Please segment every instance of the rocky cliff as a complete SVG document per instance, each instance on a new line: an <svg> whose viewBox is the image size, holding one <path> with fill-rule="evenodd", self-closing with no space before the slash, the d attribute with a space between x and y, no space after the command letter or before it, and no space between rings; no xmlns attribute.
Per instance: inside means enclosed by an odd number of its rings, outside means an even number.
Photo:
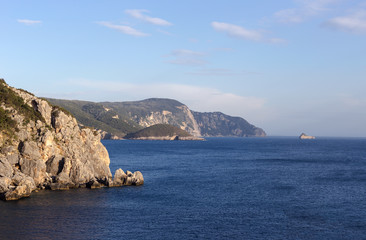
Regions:
<svg viewBox="0 0 366 240"><path fill-rule="evenodd" d="M196 120L200 128L202 136L214 136L219 137L224 136L247 137L263 137L267 134L260 128L258 128L253 125L249 123L244 119L239 117L235 117L229 116L220 112L203 113L197 112L193 112L194 117Z"/></svg>
<svg viewBox="0 0 366 240"><path fill-rule="evenodd" d="M187 106L175 100L167 99L152 98L147 100L128 102L118 102L114 103L106 102L100 103L107 108L115 110L120 116L127 115L133 121L144 128L152 126L158 124L167 124L176 126L182 129L195 136L201 136L200 130L196 121L195 120L191 111Z"/></svg>
<svg viewBox="0 0 366 240"><path fill-rule="evenodd" d="M140 172L133 173L129 172L125 173L120 169L118 169L113 180L109 167L110 159L107 151L100 141L100 134L93 129L80 127L74 117L65 110L52 105L28 92L8 86L3 79L0 79L0 179L0 198L4 200L13 200L29 196L32 191L39 189L65 189L83 187L95 188L105 186L138 185L143 183L143 178Z"/></svg>

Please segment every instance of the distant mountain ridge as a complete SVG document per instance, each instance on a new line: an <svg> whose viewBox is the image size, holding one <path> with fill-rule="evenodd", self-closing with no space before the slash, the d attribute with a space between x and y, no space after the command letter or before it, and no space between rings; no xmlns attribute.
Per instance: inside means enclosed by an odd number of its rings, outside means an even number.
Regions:
<svg viewBox="0 0 366 240"><path fill-rule="evenodd" d="M102 135L106 138L121 138L130 133L137 132L138 130L158 124L169 124L180 128L197 137L203 136L207 137L216 136L255 137L263 137L267 135L263 130L249 123L244 119L240 117L233 117L219 112L203 113L190 110L187 106L180 102L173 99L151 98L139 101L119 102L101 102L97 103L93 102L73 100L47 99L53 104L62 107L72 113L81 124L102 130Z"/></svg>

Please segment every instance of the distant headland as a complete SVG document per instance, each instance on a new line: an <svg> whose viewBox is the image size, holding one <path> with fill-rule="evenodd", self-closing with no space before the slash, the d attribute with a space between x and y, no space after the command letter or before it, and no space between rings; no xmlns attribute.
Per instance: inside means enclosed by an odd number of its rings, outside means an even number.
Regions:
<svg viewBox="0 0 366 240"><path fill-rule="evenodd" d="M264 130L253 125L241 117L233 117L220 112L198 112L190 110L187 106L173 99L151 98L142 101L122 102L102 102L98 103L92 102L73 100L47 99L48 101L69 111L78 121L81 124L95 128L99 130L103 139L123 139L126 135L137 132L145 128L158 124L167 124L178 127L195 137L263 137L267 136Z"/></svg>

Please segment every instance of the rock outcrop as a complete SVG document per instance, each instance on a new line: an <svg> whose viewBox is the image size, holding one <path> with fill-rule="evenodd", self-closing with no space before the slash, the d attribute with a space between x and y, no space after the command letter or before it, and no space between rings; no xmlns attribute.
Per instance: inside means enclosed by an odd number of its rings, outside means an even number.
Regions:
<svg viewBox="0 0 366 240"><path fill-rule="evenodd" d="M121 184L114 184L109 167L110 161L107 150L100 141L100 134L93 129L79 126L76 120L70 113L43 100L26 91L13 88L7 85L4 80L0 80L0 87L2 98L0 105L2 112L0 127L0 198L4 200L14 200L29 196L35 189L47 189L58 190L83 187L95 188L105 186L113 186ZM144 183L141 172L135 172L132 176L128 175L123 185L138 185Z"/></svg>
<svg viewBox="0 0 366 240"><path fill-rule="evenodd" d="M299 139L315 139L315 137L313 136L305 135L307 134L303 133L299 136Z"/></svg>
<svg viewBox="0 0 366 240"><path fill-rule="evenodd" d="M128 171L125 173L121 168L116 170L113 181L114 186L130 185L134 185L136 186L141 185L144 183L144 179L142 173L139 171L137 171L133 173L129 171Z"/></svg>

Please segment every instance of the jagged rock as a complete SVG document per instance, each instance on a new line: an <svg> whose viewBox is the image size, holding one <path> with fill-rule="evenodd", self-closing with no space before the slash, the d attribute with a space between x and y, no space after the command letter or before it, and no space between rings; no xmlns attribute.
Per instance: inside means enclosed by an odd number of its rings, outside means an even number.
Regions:
<svg viewBox="0 0 366 240"><path fill-rule="evenodd" d="M144 179L142 173L139 171L134 172L136 173L129 172L131 171L126 171L126 173L121 169L117 169L119 170L116 170L113 181L114 186L131 185L141 185L144 183Z"/></svg>
<svg viewBox="0 0 366 240"><path fill-rule="evenodd" d="M31 177L27 176L22 173L18 172L11 177L13 178L9 178L5 177L0 178L0 199L5 200L15 200L26 197L29 197L32 191L36 189L35 183Z"/></svg>
<svg viewBox="0 0 366 240"><path fill-rule="evenodd" d="M16 128L11 129L12 134L4 134L0 128L0 198L4 200L14 200L29 196L33 190L40 189L64 190L72 188L83 187L97 188L105 186L113 186L112 175L109 168L110 160L107 150L100 141L100 134L91 128L80 128L75 118L57 107L49 105L47 101L38 98L28 92L10 87L0 78L0 88L6 88L12 94L9 99L17 99L13 104L0 102L0 108L3 108L9 118L16 122ZM24 101L23 105L18 102ZM131 179L132 183L137 181Z"/></svg>
<svg viewBox="0 0 366 240"><path fill-rule="evenodd" d="M34 99L32 102L32 104L34 107L36 111L40 112L42 116L43 116L47 124L50 125L51 123L51 118L52 108L47 102L47 101L40 99Z"/></svg>
<svg viewBox="0 0 366 240"><path fill-rule="evenodd" d="M144 179L142 173L140 171L136 171L136 173L135 171L132 177L133 181L132 179L132 185L143 185L144 181Z"/></svg>
<svg viewBox="0 0 366 240"><path fill-rule="evenodd" d="M0 193L5 193L9 191L9 187L11 183L11 178L7 177L3 176L5 177L0 177Z"/></svg>
<svg viewBox="0 0 366 240"><path fill-rule="evenodd" d="M13 175L13 169L12 167L7 160L8 159L0 159L0 176L3 177L12 177Z"/></svg>
<svg viewBox="0 0 366 240"><path fill-rule="evenodd" d="M49 182L50 180L46 173L46 165L43 161L38 159L34 159L22 158L19 162L21 172L32 178L33 178L34 182L37 186L42 186L45 182Z"/></svg>
<svg viewBox="0 0 366 240"><path fill-rule="evenodd" d="M127 176L124 171L120 168L118 169L117 169L114 175L113 182L114 186L122 186Z"/></svg>
<svg viewBox="0 0 366 240"><path fill-rule="evenodd" d="M39 151L39 149L36 142L32 141L27 141L23 143L22 141L20 144L20 152L24 158L31 159L41 159L41 155Z"/></svg>

